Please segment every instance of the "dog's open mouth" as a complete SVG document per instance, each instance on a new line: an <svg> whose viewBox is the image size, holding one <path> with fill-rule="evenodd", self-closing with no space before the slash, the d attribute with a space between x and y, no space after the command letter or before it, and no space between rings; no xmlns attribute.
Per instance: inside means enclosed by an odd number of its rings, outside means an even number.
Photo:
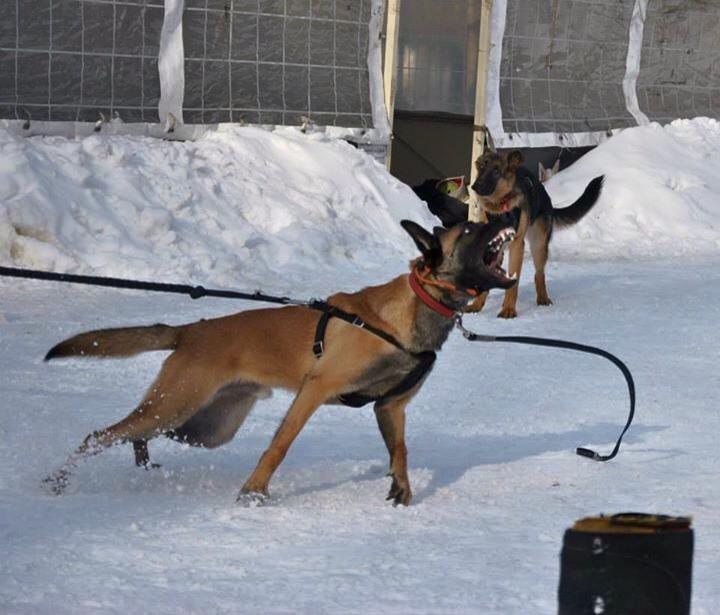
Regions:
<svg viewBox="0 0 720 615"><path fill-rule="evenodd" d="M492 272L495 276L503 282L509 282L516 279L516 275L509 275L499 264L505 246L515 237L516 233L512 227L506 227L499 232L488 244L483 255L483 262L486 268Z"/></svg>

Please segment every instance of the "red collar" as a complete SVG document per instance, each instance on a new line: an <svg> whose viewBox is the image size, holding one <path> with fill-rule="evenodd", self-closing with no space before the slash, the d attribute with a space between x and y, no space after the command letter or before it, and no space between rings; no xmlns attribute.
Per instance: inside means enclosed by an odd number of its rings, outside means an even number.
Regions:
<svg viewBox="0 0 720 615"><path fill-rule="evenodd" d="M499 208L502 213L504 213L509 210L510 206L510 202L518 195L513 191L508 192L498 203L496 207Z"/></svg>
<svg viewBox="0 0 720 615"><path fill-rule="evenodd" d="M418 278L417 269L414 267L409 276L409 281L411 288L417 297L427 306L434 311L445 317L450 318L455 317L455 311L445 305L431 296L422 286Z"/></svg>

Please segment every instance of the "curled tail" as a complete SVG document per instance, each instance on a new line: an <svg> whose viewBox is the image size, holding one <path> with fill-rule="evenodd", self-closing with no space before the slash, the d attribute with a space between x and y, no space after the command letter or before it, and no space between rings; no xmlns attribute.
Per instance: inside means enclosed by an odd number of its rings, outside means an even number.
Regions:
<svg viewBox="0 0 720 615"><path fill-rule="evenodd" d="M604 176L598 176L590 182L581 196L574 203L567 207L558 209L554 207L552 214L555 225L561 228L572 226L578 222L592 209L600 195L603 186Z"/></svg>
<svg viewBox="0 0 720 615"><path fill-rule="evenodd" d="M73 356L104 357L128 357L145 351L166 350L172 350L176 348L182 327L174 327L162 324L149 326L95 330L79 334L59 343L49 350L45 357L45 361L57 358Z"/></svg>

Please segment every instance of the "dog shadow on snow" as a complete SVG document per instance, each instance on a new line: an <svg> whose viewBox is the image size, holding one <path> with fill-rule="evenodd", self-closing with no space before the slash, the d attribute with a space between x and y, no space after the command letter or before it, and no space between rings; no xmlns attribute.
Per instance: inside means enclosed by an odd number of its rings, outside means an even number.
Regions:
<svg viewBox="0 0 720 615"><path fill-rule="evenodd" d="M414 491L413 504L420 503L445 487L450 487L464 476L466 472L478 466L508 463L552 452L573 452L577 446L584 446L588 443L606 443L592 447L602 455L610 452L619 433L619 425L612 423L600 423L586 428L558 433L543 433L523 435L488 435L456 436L448 434L407 434L408 462L412 480L413 469L428 470L432 475L427 485ZM384 475L386 468L385 464L372 466L362 473L338 480L300 487L286 493L284 497L305 495L324 491L351 482L375 481ZM642 442L643 435L667 429L665 425L634 425L622 441L624 445ZM677 449L636 449L634 453L653 453L653 461L663 458L673 458L685 453ZM359 450L345 451L350 459L358 459L363 456ZM577 463L598 463L582 458L578 458ZM568 458L569 463L576 463L576 459Z"/></svg>
<svg viewBox="0 0 720 615"><path fill-rule="evenodd" d="M459 481L468 471L476 467L503 464L554 452L573 452L577 446L600 443L596 448L601 455L610 452L619 433L619 425L612 423L601 423L560 433L543 433L520 435L474 435L464 436L428 431L407 434L411 483L413 471L421 470L430 476L426 485L416 479L413 502L417 504ZM84 476L71 491L106 493L110 482L120 492L162 493L169 494L180 492L213 495L234 493L241 483L243 477L253 466L267 438L254 435L236 448L230 456L223 450L211 451L211 458L204 457L209 451L176 449L174 444L167 443L157 451L156 460L167 465L148 474L127 470L112 478L118 463L130 463L130 453L125 446L114 455L109 455L100 467L92 466L83 472ZM282 500L322 493L345 485L382 480L387 470L386 453L378 432L369 430L360 437L347 438L327 455L328 434L304 433L293 448L293 452L280 469L278 478L285 486L275 491L271 482L270 490ZM644 434L665 430L669 426L635 424L624 438L624 445L642 443ZM633 454L651 455L652 461L680 456L685 451L670 449L636 449ZM589 460L567 456L568 463L596 463ZM321 477L328 466L334 466L333 478Z"/></svg>

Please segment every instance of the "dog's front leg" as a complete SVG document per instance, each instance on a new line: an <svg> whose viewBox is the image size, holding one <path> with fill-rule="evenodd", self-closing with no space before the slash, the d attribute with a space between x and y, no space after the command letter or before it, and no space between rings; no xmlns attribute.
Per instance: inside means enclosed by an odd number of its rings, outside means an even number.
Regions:
<svg viewBox="0 0 720 615"><path fill-rule="evenodd" d="M390 459L389 474L392 478L392 484L387 499L392 499L395 506L399 504L408 505L412 496L407 470L407 450L404 437L405 425L405 409L410 397L403 397L376 403L374 409L380 431L389 453Z"/></svg>
<svg viewBox="0 0 720 615"><path fill-rule="evenodd" d="M517 276L515 285L505 291L504 299L501 310L498 314L498 318L514 318L517 316L516 307L520 275L522 267L524 254L524 236L519 234L510 244L508 249L509 257L508 274Z"/></svg>
<svg viewBox="0 0 720 615"><path fill-rule="evenodd" d="M318 376L309 376L299 391L289 409L275 433L269 446L260 458L256 467L243 486L238 497L238 502L249 498L252 501L261 501L268 497L268 485L272 475L284 458L290 446L317 407L336 392L334 387L329 386L327 381Z"/></svg>
<svg viewBox="0 0 720 615"><path fill-rule="evenodd" d="M485 291L478 296L466 306L463 310L463 312L468 313L474 313L482 311L489 293Z"/></svg>

